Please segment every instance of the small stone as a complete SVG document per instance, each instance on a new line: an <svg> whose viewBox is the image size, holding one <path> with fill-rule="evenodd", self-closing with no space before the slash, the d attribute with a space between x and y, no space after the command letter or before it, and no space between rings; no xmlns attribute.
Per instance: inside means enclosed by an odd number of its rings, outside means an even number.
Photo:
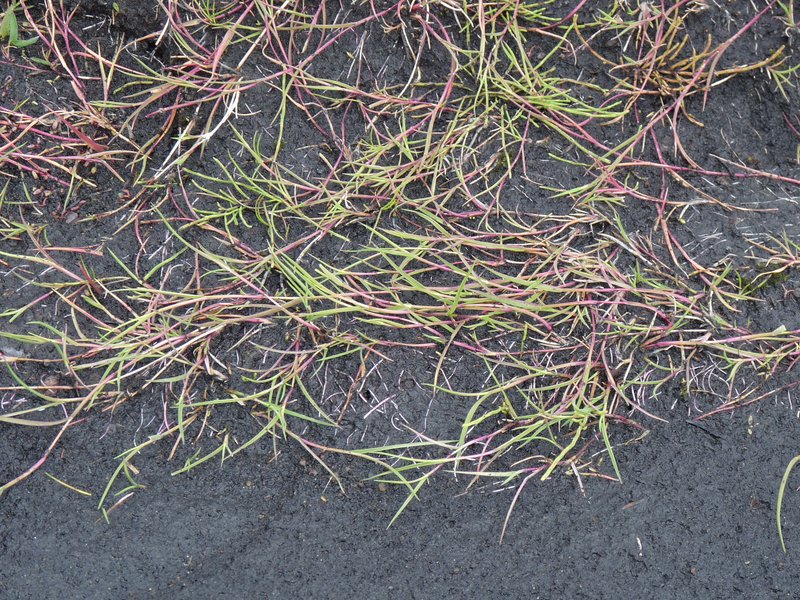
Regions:
<svg viewBox="0 0 800 600"><path fill-rule="evenodd" d="M56 374L48 374L42 378L41 382L44 387L48 390L52 390L52 388L59 386L60 382L60 377Z"/></svg>

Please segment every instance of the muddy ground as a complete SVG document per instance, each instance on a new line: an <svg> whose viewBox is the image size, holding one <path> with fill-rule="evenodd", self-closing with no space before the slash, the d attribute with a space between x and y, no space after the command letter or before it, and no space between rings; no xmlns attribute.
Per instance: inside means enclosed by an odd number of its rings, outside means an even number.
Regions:
<svg viewBox="0 0 800 600"><path fill-rule="evenodd" d="M2 564L3 598L165 598L287 597L446 598L495 596L527 598L796 598L799 547L796 524L800 510L793 496L786 504L788 554L784 556L777 539L774 516L777 486L787 461L794 455L800 428L796 414L789 407L764 404L706 422L707 432L676 418L670 424L655 426L648 438L619 450L623 482L587 481L583 496L573 480L565 477L527 488L511 519L503 545L497 541L512 494L484 490L462 494L463 483L439 479L388 530L386 526L404 496L348 479L345 496L330 486L327 477L310 472L302 453L288 448L274 465L260 451L220 467L211 466L187 476L170 477L168 467L154 458L147 462L146 491L104 521L94 502L56 485L40 473L2 499ZM111 466L101 432L86 428L71 435L51 470L81 481L103 476ZM25 442L21 437L3 436L4 456Z"/></svg>
<svg viewBox="0 0 800 600"><path fill-rule="evenodd" d="M290 443L264 443L221 465L213 461L179 476L170 475L193 451L184 448L170 461L173 444L165 440L136 459L143 489L104 517L96 502L117 463L113 458L146 435L161 400L146 396L71 427L44 468L0 497L0 598L81 598L469 598L487 595L514 598L796 598L800 571L800 505L794 477L783 507L788 554L782 552L776 528L777 489L787 464L800 450L800 414L792 396L797 368L781 373L765 400L698 421L697 417L719 405L710 388L688 397L673 386L644 404L667 423L635 415L643 430L622 429L613 434L622 481L557 473L550 481L528 483L515 505L502 545L499 538L515 491L481 483L465 491L468 480L442 474L388 527L405 496L401 490L363 480L373 472L368 465L342 459L331 462L343 479L344 494L301 448ZM708 157L718 152L759 169L798 178L797 140L781 115L798 113L797 89L780 96L761 72L735 78L714 90L713 102L704 110L696 97L692 105L705 127L685 130L684 143L691 156ZM784 181L719 178L702 183L731 205L769 209L760 213L726 211L712 204L693 207L677 236L708 265L739 255L743 271L750 234L785 232L794 240L800 227L799 191ZM800 328L799 273L791 272L730 318L756 331ZM134 36L161 26L155 12L142 10L138 2L66 2L87 25L119 35ZM37 460L52 438L52 430L0 424L0 482L8 481ZM51 245L88 245L112 238L119 223L110 218L82 226L53 206L42 206L38 216L49 229ZM52 100L55 83L43 77L26 77L11 60L2 63L0 75L7 78L3 102L14 104L24 97ZM774 19L759 26L749 44L735 47L725 58L735 65L759 59L756 48L798 43ZM99 173L100 186L80 208L80 218L107 209L108 198L118 198L119 184ZM563 200L553 199L528 181L519 187L537 213L565 211ZM540 184L583 176L578 170L534 155L529 160L541 159ZM633 203L621 212L627 230L636 231L652 218L653 206ZM0 299L16 306L35 299L34 291L0 279ZM248 415L228 410L221 418L245 440L259 431ZM745 2L720 2L716 14L743 22L757 9ZM192 156L186 166L213 173L212 158L226 156L226 139L204 156ZM314 133L299 117L285 137L299 150ZM403 390L411 415L431 407L418 386ZM432 376L431 364L422 356L410 356L402 364L422 380ZM482 386L482 374L455 367L450 375L468 389ZM391 426L377 419L369 433L379 444ZM46 472L94 494L90 499L56 483ZM405 369L387 367L389 385L401 386ZM29 252L24 241L2 241L7 252ZM345 433L367 433L355 418L344 421ZM398 58L396 78L404 82L411 73ZM135 240L119 237L120 248L135 254ZM428 424L432 429L449 427L447 414ZM443 68L427 56L426 74ZM3 323L8 332L21 331L21 324ZM253 120L248 127L268 127L268 120ZM768 384L744 380L738 389ZM386 49L378 45L365 51L381 56ZM579 74L585 65L575 64L563 68ZM33 314L46 319L47 307ZM548 151L561 152L556 140ZM690 194L676 185L675 195Z"/></svg>

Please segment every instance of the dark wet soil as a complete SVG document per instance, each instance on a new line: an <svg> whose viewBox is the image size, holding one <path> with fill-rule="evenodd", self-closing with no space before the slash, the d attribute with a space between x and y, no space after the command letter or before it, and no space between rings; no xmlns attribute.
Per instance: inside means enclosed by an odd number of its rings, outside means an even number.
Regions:
<svg viewBox="0 0 800 600"><path fill-rule="evenodd" d="M486 596L517 598L796 598L800 571L800 475L793 478L783 507L788 554L781 552L775 521L778 487L786 465L800 450L800 422L791 389L759 403L697 422L697 404L712 410L708 399L664 397L647 407L670 422L639 420L649 434L621 432L616 452L623 481L561 473L545 484L532 479L517 500L501 545L499 540L515 491L480 485L465 491L467 479L435 478L390 528L386 528L405 497L401 491L363 480L370 472L363 464L335 463L343 477L344 493L296 445L267 442L224 464L209 463L184 475L171 476L191 450L168 460L173 445L163 442L135 461L144 488L104 517L96 503L117 463L114 457L145 435L154 405L127 405L71 428L44 468L0 498L0 598L25 599L76 598L474 598ZM776 94L763 75L737 78L714 91L716 100L703 112L697 98L691 102L705 124L684 134L687 150L695 157L717 153L797 178L797 139L783 125L783 114L798 114L798 91L790 89L788 100ZM764 213L730 213L708 204L691 208L676 235L708 265L746 253L750 232L799 234L797 190L779 183L721 178L693 183L713 187L726 203L771 209ZM732 318L760 331L800 327L797 273L791 274ZM157 11L144 10L142 2L69 1L64 4L121 36L136 35L159 27ZM50 430L1 425L0 430L0 483L12 478L38 458L53 436ZM101 221L81 229L71 227L54 207L42 209L54 245L87 244L111 238L118 223ZM53 93L45 77L30 77L6 90L8 103L27 96L43 101ZM748 50L786 42L776 19L754 31ZM621 213L628 232L651 225L653 207L633 204ZM582 176L563 165L548 165L532 175L548 185L555 179ZM754 12L746 2L719 2L716 10L735 21ZM313 132L300 120L286 136L300 147ZM0 297L5 303L29 293L0 281ZM743 64L755 58L737 46L725 57L729 64ZM536 211L559 211L558 203L541 194L533 199ZM105 199L102 184L82 210L99 212ZM89 499L54 482L47 473L93 494ZM255 424L231 414L243 437ZM481 385L471 372L454 373L470 385ZM420 358L410 365L421 373L431 368ZM2 64L0 75L17 74L13 64ZM792 384L796 371L784 374L780 384ZM96 176L104 186L113 180L101 173ZM206 168L196 156L188 166ZM398 63L398 79L410 77ZM421 68L437 70L435 60ZM366 49L381 56L385 48Z"/></svg>
<svg viewBox="0 0 800 600"><path fill-rule="evenodd" d="M796 453L800 426L794 408L766 403L703 422L704 430L677 418L617 452L624 481L583 480L585 496L573 479L564 476L545 484L529 484L517 504L503 544L497 543L512 493L475 490L463 494L464 481L438 480L388 530L386 526L403 498L399 493L349 479L345 496L308 465L303 454L288 447L273 465L271 453L257 452L224 465L195 470L190 476L170 477L168 466L147 460L146 490L104 522L93 501L56 485L41 472L9 493L0 503L3 598L273 598L476 598L485 596L527 598L796 598L800 555L800 506L792 493L785 506L789 554L781 552L775 528L776 488L788 460ZM48 472L69 474L73 482L93 481L111 465L97 431L86 429L73 434ZM21 439L5 435L0 443L4 455L20 445Z"/></svg>

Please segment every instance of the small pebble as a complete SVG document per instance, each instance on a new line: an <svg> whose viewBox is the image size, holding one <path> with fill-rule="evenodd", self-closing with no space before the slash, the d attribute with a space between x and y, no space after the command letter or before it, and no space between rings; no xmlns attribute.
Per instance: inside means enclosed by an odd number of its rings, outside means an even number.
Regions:
<svg viewBox="0 0 800 600"><path fill-rule="evenodd" d="M42 385L48 388L52 388L58 386L60 383L60 377L56 374L50 374L43 377L41 381Z"/></svg>

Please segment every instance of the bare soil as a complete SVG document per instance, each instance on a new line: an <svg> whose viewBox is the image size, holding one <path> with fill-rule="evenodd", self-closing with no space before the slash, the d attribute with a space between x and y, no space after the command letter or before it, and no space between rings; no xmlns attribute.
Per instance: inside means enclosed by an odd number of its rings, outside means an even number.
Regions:
<svg viewBox="0 0 800 600"><path fill-rule="evenodd" d="M622 481L571 476L565 469L546 482L528 483L513 509L503 543L498 541L515 490L481 484L465 490L468 480L442 474L387 528L405 496L401 490L364 480L375 471L358 461L331 459L343 479L345 493L295 444L266 441L223 465L212 461L181 476L170 475L195 449L184 446L169 460L173 445L164 441L136 461L144 488L104 519L96 500L117 464L115 457L145 437L162 400L146 395L113 411L95 413L70 429L44 468L0 497L0 597L12 599L87 598L476 598L485 596L529 598L796 598L800 563L800 505L794 476L783 506L788 553L781 551L775 523L778 487L786 465L800 450L800 421L793 397L796 367L768 382L744 379L739 389L789 389L762 401L700 420L696 418L720 405L713 383L688 396L676 384L645 405L665 423L634 414L642 430L620 426L613 433ZM799 178L798 139L785 124L784 115L800 113L798 90L779 95L763 72L732 78L713 90L707 106L696 96L687 105L704 127L685 125L681 137L687 154L705 159L718 154L790 178ZM743 274L753 261L745 259L753 234L782 233L800 239L800 191L783 181L719 177L692 180L733 206L760 211L731 211L710 203L692 206L676 236L708 265L740 257ZM758 298L725 317L752 330L800 329L800 273L796 269L758 292ZM119 256L134 256L140 244L130 230L118 236L115 217L77 224L52 201L31 217L46 225L51 246L112 245ZM508 195L525 210L554 214L566 210L563 199L554 199L541 187L550 182L581 182L582 170L547 159L561 150L556 139L527 156L532 175ZM97 36L139 36L162 27L157 11L146 10L141 2L68 1L78 23L96 27ZM404 355L369 384L377 391L384 380L399 393L410 420L429 411L431 401L416 381L430 380L434 367L423 355ZM0 424L0 482L8 481L38 459L53 437L50 429ZM44 105L69 93L62 83L26 73L11 60L0 63L4 107L26 98ZM729 65L746 64L782 43L796 53L797 40L786 36L777 19L767 19L724 56ZM321 168L323 161L302 150L319 135L296 110L285 135L287 151L306 172ZM749 2L717 2L697 24L697 36L726 30L726 18L740 25L755 11ZM126 186L102 172L96 174L97 189L84 195L79 217L104 214ZM330 439L353 435L379 444L393 432L389 417L369 421L347 415ZM234 144L224 139L188 160L186 168L214 175L214 158L224 158ZM651 226L653 205L631 202L620 211L627 232ZM225 409L216 423L246 439L259 431L248 415ZM19 306L37 297L9 276L0 278L0 302ZM465 389L480 388L485 375L465 365L451 372ZM246 135L268 128L275 99L263 98L263 116L244 122ZM428 77L447 73L446 61L432 52L419 65ZM427 431L448 432L454 412L433 410ZM565 78L589 70L597 79L608 75L588 59L586 64L563 64ZM372 31L363 52L386 58L386 39ZM120 268L108 256L93 258L92 267L112 276ZM346 64L345 54L335 53L318 68L339 72ZM387 67L400 82L413 74L399 57ZM95 493L90 499L55 483L47 473ZM50 306L40 306L27 319L57 321ZM0 241L7 252L32 252L26 241ZM640 184L657 190L661 175L655 169ZM141 135L146 140L160 124L143 120ZM9 193L19 193L20 178L9 177ZM27 374L36 381L53 373L31 369ZM355 228L347 234L354 243L365 242ZM22 331L23 324L3 323L5 331ZM598 46L615 52L612 39L598 41ZM12 385L5 370L0 370L0 384ZM676 198L693 193L674 186ZM637 124L621 123L619 136ZM156 56L144 47L140 57Z"/></svg>

